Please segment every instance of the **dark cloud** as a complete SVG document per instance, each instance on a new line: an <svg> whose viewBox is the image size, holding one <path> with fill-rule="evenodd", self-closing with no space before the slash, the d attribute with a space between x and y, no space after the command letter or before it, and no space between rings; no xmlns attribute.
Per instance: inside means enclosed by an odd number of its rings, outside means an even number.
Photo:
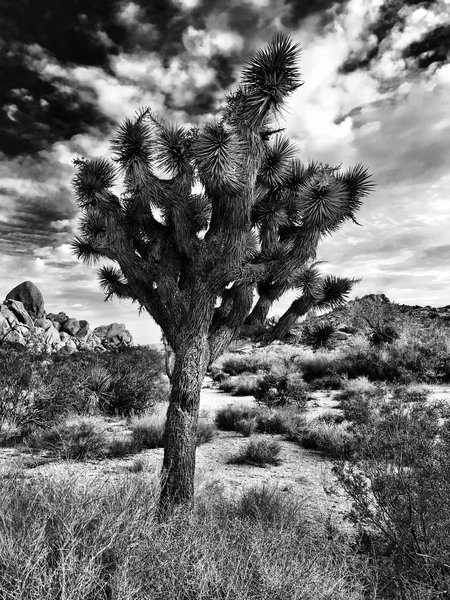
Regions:
<svg viewBox="0 0 450 600"><path fill-rule="evenodd" d="M300 23L304 19L312 14L323 13L322 17L325 23L332 17L326 15L325 11L334 6L338 7L345 4L348 0L284 0L284 4L287 10L281 21L285 27L296 28Z"/></svg>
<svg viewBox="0 0 450 600"><path fill-rule="evenodd" d="M20 253L25 252L30 254L36 248L58 245L68 241L71 236L70 227L60 226L58 221L66 221L76 216L76 209L71 198L70 192L62 186L58 189L44 194L42 190L37 189L36 193L32 198L7 190L0 190L0 194L4 195L8 194L10 210L5 221L0 221L0 245L1 251L7 254L16 254L20 247Z"/></svg>
<svg viewBox="0 0 450 600"><path fill-rule="evenodd" d="M0 53L0 148L7 156L16 156L26 153L34 153L47 148L56 141L67 139L78 133L87 131L94 126L104 128L108 120L100 113L95 104L96 98L95 93L90 88L70 89L62 78L55 77L51 82L45 79L27 64L27 58L23 52L15 54L2 49Z"/></svg>
<svg viewBox="0 0 450 600"><path fill-rule="evenodd" d="M118 52L126 37L126 29L116 18L121 3L117 0L63 0L41 0L37 2L33 0L1 0L0 5L2 17L1 24L1 35L8 45L15 44L22 46L38 44L52 55L60 62L95 66L99 65L108 67L110 55Z"/></svg>
<svg viewBox="0 0 450 600"><path fill-rule="evenodd" d="M358 53L352 53L341 66L340 72L345 74L367 67L378 55L381 43L391 32L395 26L402 28L404 21L404 15L401 9L407 6L429 6L435 3L435 0L387 0L381 5L378 17L370 27L367 33L375 35L377 42L374 46L363 49ZM430 56L419 58L418 65L421 69L438 60L446 60L442 57L449 45L449 37L448 27L442 26L426 35L424 40L413 42L405 51L405 57L417 57L425 52L430 51Z"/></svg>
<svg viewBox="0 0 450 600"><path fill-rule="evenodd" d="M426 249L420 252L416 257L416 262L419 266L434 267L439 264L443 264L450 265L450 244L443 244L445 245L434 246Z"/></svg>
<svg viewBox="0 0 450 600"><path fill-rule="evenodd" d="M125 39L126 31L117 19L117 12L120 5L118 1L104 2L100 0L39 0L22 0L19 4L14 0L0 0L0 150L9 156L31 153L47 148L57 140L68 139L77 133L88 131L90 127L104 127L106 119L96 107L96 97L91 89L74 89L63 78L42 73L42 65L34 60L36 51L42 52L44 60L64 65L100 66L108 70L110 57L119 51Z"/></svg>
<svg viewBox="0 0 450 600"><path fill-rule="evenodd" d="M427 68L430 64L438 62L447 62L450 58L450 24L439 26L429 32L421 39L411 43L405 50L403 55L407 58L416 58L419 68Z"/></svg>

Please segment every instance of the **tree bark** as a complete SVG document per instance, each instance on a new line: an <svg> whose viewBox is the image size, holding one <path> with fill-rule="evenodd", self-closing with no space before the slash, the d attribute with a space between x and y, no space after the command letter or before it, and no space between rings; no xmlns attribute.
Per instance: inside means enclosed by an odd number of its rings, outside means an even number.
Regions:
<svg viewBox="0 0 450 600"><path fill-rule="evenodd" d="M266 296L260 295L258 300L255 306L250 314L247 318L245 322L246 325L264 325L269 311L273 303L271 299Z"/></svg>
<svg viewBox="0 0 450 600"><path fill-rule="evenodd" d="M171 514L174 508L179 504L187 505L192 504L194 495L194 484L196 441L196 434L202 381L206 372L209 356L208 341L205 333L201 333L187 339L175 352L175 362L172 377L172 387L165 429L165 439L160 500L160 517L164 518Z"/></svg>
<svg viewBox="0 0 450 600"><path fill-rule="evenodd" d="M304 315L313 307L314 303L312 299L308 297L302 296L294 301L288 309L282 316L272 330L268 333L268 337L270 340L281 339L290 331L300 317Z"/></svg>

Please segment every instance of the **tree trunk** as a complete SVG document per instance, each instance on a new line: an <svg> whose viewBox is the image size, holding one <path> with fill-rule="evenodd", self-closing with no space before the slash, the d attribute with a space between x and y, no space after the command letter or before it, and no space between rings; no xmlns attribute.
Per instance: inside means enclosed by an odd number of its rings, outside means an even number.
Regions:
<svg viewBox="0 0 450 600"><path fill-rule="evenodd" d="M272 340L281 339L293 328L299 318L307 313L314 305L313 301L309 297L302 296L293 302L286 312L282 316L272 330L268 335L268 338Z"/></svg>
<svg viewBox="0 0 450 600"><path fill-rule="evenodd" d="M206 371L209 355L207 338L205 334L197 334L175 351L175 362L171 380L172 387L165 429L165 441L160 500L160 514L163 518L169 515L177 505L183 504L188 505L192 503L194 495L194 485L196 438L201 386Z"/></svg>
<svg viewBox="0 0 450 600"><path fill-rule="evenodd" d="M250 314L247 318L245 322L246 325L264 325L269 311L273 303L267 296L260 296L255 306Z"/></svg>

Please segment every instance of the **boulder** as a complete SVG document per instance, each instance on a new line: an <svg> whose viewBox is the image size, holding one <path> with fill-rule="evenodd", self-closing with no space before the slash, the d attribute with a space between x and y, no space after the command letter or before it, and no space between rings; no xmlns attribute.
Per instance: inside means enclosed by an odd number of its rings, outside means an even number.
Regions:
<svg viewBox="0 0 450 600"><path fill-rule="evenodd" d="M7 299L9 300L5 300L5 304L16 317L19 322L29 326L30 328L34 328L33 320L26 310L22 302L17 300Z"/></svg>
<svg viewBox="0 0 450 600"><path fill-rule="evenodd" d="M47 315L47 318L53 322L58 322L56 323L62 324L70 318L63 312L59 312L58 314L51 313Z"/></svg>
<svg viewBox="0 0 450 600"><path fill-rule="evenodd" d="M61 355L70 355L76 352L77 350L74 343L72 347L72 345L68 343L67 343L61 347L58 351L57 353Z"/></svg>
<svg viewBox="0 0 450 600"><path fill-rule="evenodd" d="M14 330L10 330L5 336L2 340L6 342L18 343L25 346L26 345L26 341L19 331Z"/></svg>
<svg viewBox="0 0 450 600"><path fill-rule="evenodd" d="M75 335L76 335L76 337L85 341L87 340L87 339L92 333L90 329L89 323L85 320L80 320L79 323L79 329Z"/></svg>
<svg viewBox="0 0 450 600"><path fill-rule="evenodd" d="M62 323L61 324L61 329L62 331L67 333L72 336L76 334L79 330L80 329L80 325L78 320L74 318L68 318L67 320Z"/></svg>
<svg viewBox="0 0 450 600"><path fill-rule="evenodd" d="M0 305L0 314L6 319L10 326L14 326L18 323L18 319L17 318L12 311L8 309L6 305Z"/></svg>
<svg viewBox="0 0 450 600"><path fill-rule="evenodd" d="M6 297L6 300L15 300L22 303L27 313L34 319L45 317L44 300L42 294L36 285L30 281L25 281L18 285L9 292Z"/></svg>
<svg viewBox="0 0 450 600"><path fill-rule="evenodd" d="M58 331L51 325L44 333L42 337L42 341L44 342L47 347L51 347L60 342L60 335Z"/></svg>
<svg viewBox="0 0 450 600"><path fill-rule="evenodd" d="M52 321L52 324L54 328L58 331L62 330L61 329L61 325L60 323L56 321Z"/></svg>
<svg viewBox="0 0 450 600"><path fill-rule="evenodd" d="M70 340L70 335L68 333L64 332L60 332L59 334L60 340L61 341L65 343L69 340Z"/></svg>
<svg viewBox="0 0 450 600"><path fill-rule="evenodd" d="M37 327L41 328L45 331L47 331L51 326L52 328L52 321L48 319L44 318L39 318L35 320L35 327Z"/></svg>
<svg viewBox="0 0 450 600"><path fill-rule="evenodd" d="M122 345L132 345L132 337L129 331L126 329L124 324L112 323L113 324L98 327L94 329L94 334L100 338L104 346L109 347L116 347Z"/></svg>

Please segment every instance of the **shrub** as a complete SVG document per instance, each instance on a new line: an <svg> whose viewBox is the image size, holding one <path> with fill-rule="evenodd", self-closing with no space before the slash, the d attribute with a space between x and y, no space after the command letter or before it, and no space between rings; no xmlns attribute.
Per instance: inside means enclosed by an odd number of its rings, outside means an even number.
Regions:
<svg viewBox="0 0 450 600"><path fill-rule="evenodd" d="M252 440L244 447L240 453L229 461L230 463L237 464L247 464L265 468L268 465L279 465L281 462L279 455L281 451L281 446L279 442L273 440L262 439L258 440Z"/></svg>
<svg viewBox="0 0 450 600"><path fill-rule="evenodd" d="M272 364L267 352L262 351L258 352L256 351L251 354L245 355L233 354L229 353L222 358L221 365L222 370L230 375L239 375L243 373L251 373L256 374L259 370L268 371Z"/></svg>
<svg viewBox="0 0 450 600"><path fill-rule="evenodd" d="M307 400L306 387L302 379L297 376L296 377L284 375L280 377L272 374L267 374L258 381L254 393L255 400L259 404L270 408L287 406L288 405L295 405L299 409L305 408Z"/></svg>
<svg viewBox="0 0 450 600"><path fill-rule="evenodd" d="M252 418L258 412L253 408L234 407L230 405L226 407L218 410L215 417L215 424L219 429L227 431L235 431L237 422L243 419Z"/></svg>
<svg viewBox="0 0 450 600"><path fill-rule="evenodd" d="M306 427L300 432L300 436L297 440L299 444L308 449L319 450L325 453L332 458L340 458L350 456L353 450L354 444L354 439L352 434L348 429L345 423L331 423L318 419L314 419L307 423Z"/></svg>
<svg viewBox="0 0 450 600"><path fill-rule="evenodd" d="M253 521L259 521L265 523L277 523L286 526L298 519L300 509L300 505L296 504L292 499L286 497L277 487L264 484L261 486L253 486L244 491L238 499L236 507L238 515L243 518Z"/></svg>
<svg viewBox="0 0 450 600"><path fill-rule="evenodd" d="M338 463L335 469L339 480L353 502L352 518L363 531L379 564L380 583L383 587L392 589L392 597L419 598L445 598L450 584L449 566L450 562L450 477L450 428L448 419L443 418L443 406L418 402L407 404L395 399L382 407L379 418L358 430L356 451L349 462Z"/></svg>
<svg viewBox="0 0 450 600"><path fill-rule="evenodd" d="M164 420L153 415L145 415L133 419L130 426L132 433L133 444L136 452L146 449L160 448L164 446L164 431L165 425Z"/></svg>
<svg viewBox="0 0 450 600"><path fill-rule="evenodd" d="M60 459L65 460L82 460L100 458L104 458L107 448L107 442L104 431L104 423L98 419L83 417L73 417L67 419L60 424L54 426L47 430L41 429L37 430L27 438L27 442L30 447L37 449L47 450Z"/></svg>
<svg viewBox="0 0 450 600"><path fill-rule="evenodd" d="M197 435L196 442L197 446L204 444L213 440L216 434L216 429L215 425L206 419L199 418L197 426Z"/></svg>
<svg viewBox="0 0 450 600"><path fill-rule="evenodd" d="M286 431L286 422L285 420L286 416L285 411L280 409L278 410L267 410L261 411L256 415L257 426L258 430L262 433L273 434L284 434Z"/></svg>
<svg viewBox="0 0 450 600"><path fill-rule="evenodd" d="M238 396L246 396L253 395L257 386L257 380L255 376L246 374L242 374L236 378L233 393L233 395Z"/></svg>
<svg viewBox="0 0 450 600"><path fill-rule="evenodd" d="M332 374L320 377L310 380L308 384L308 389L313 391L316 390L337 390L341 389L342 385L342 379L336 374Z"/></svg>
<svg viewBox="0 0 450 600"><path fill-rule="evenodd" d="M426 401L429 395L429 391L424 385L416 384L410 384L406 386L398 386L394 388L393 392L394 398L402 400L405 402L420 402L422 403Z"/></svg>
<svg viewBox="0 0 450 600"><path fill-rule="evenodd" d="M257 422L256 418L252 417L253 418L243 418L239 420L235 423L235 431L242 434L245 437L250 437L255 431L257 426Z"/></svg>
<svg viewBox="0 0 450 600"><path fill-rule="evenodd" d="M385 394L385 389L381 386L369 381L366 377L360 377L355 379L346 381L343 385L343 391L336 395L334 399L339 400L345 419L357 424L366 424L373 419L380 404L380 400Z"/></svg>
<svg viewBox="0 0 450 600"><path fill-rule="evenodd" d="M233 392L235 388L235 381L236 381L235 377L230 377L229 375L227 378L223 379L222 380L219 384L218 388L222 391L229 394Z"/></svg>
<svg viewBox="0 0 450 600"><path fill-rule="evenodd" d="M332 335L335 333L335 326L330 322L324 321L313 325L305 325L302 332L302 342L309 346L316 349L319 348L330 347Z"/></svg>
<svg viewBox="0 0 450 600"><path fill-rule="evenodd" d="M336 375L336 368L339 363L339 357L334 353L317 352L316 354L311 357L304 357L299 363L302 375L306 382L310 382L317 379Z"/></svg>

